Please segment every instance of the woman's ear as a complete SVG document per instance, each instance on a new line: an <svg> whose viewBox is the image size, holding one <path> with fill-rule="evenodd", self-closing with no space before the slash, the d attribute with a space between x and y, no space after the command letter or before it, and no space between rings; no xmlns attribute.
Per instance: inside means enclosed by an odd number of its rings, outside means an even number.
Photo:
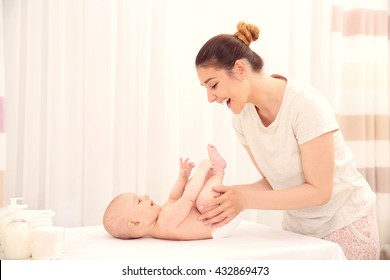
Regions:
<svg viewBox="0 0 390 280"><path fill-rule="evenodd" d="M233 72L236 77L242 80L245 78L248 70L248 66L246 62L244 60L238 59L235 63L234 67L233 68Z"/></svg>
<svg viewBox="0 0 390 280"><path fill-rule="evenodd" d="M144 223L140 221L130 220L129 220L127 224L129 229L134 230L138 230L142 228L144 224Z"/></svg>

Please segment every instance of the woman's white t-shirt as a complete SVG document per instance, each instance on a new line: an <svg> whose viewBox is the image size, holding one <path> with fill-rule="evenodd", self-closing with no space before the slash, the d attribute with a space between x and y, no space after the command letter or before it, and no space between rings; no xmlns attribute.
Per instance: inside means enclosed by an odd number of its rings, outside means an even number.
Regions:
<svg viewBox="0 0 390 280"><path fill-rule="evenodd" d="M247 104L239 115L233 115L233 126L240 141L243 145L248 145L260 169L274 190L289 188L305 183L305 178L303 172L299 145L303 144L325 133L334 131L334 152L335 156L334 185L332 197L328 203L321 206L295 210L285 210L283 218L283 226L286 230L322 238L339 229L369 214L375 203L375 196L366 180L357 170L354 157L345 142L331 106L323 96L314 88L290 79L289 78L283 97L282 103L276 119L266 128L262 123L253 104Z"/></svg>

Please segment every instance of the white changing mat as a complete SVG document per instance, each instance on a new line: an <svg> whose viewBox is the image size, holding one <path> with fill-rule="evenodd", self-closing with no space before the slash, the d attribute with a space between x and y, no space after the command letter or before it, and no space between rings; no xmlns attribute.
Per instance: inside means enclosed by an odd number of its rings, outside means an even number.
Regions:
<svg viewBox="0 0 390 280"><path fill-rule="evenodd" d="M287 260L297 259L302 260L317 259L321 260L330 259L345 259L343 252L338 244L315 238L296 234L249 221L243 220L233 233L226 238L188 241L173 241L150 238L145 238L129 240L122 240L111 237L102 226L71 228L65 228L65 234L64 259L113 260L206 260L212 259L216 260L227 259L239 260L260 259L276 260L280 259Z"/></svg>

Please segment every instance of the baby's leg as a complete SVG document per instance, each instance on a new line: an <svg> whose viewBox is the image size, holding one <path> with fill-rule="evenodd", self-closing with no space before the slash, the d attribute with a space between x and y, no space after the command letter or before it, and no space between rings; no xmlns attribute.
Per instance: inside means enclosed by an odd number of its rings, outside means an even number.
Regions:
<svg viewBox="0 0 390 280"><path fill-rule="evenodd" d="M198 196L196 201L196 205L197 209L210 199L216 197L220 195L220 193L214 191L212 187L220 186L222 185L224 174L224 170L226 166L226 162L220 155L215 147L211 145L208 145L208 151L210 160L214 162L215 164L214 168L209 171L209 176L201 190Z"/></svg>
<svg viewBox="0 0 390 280"><path fill-rule="evenodd" d="M216 166L215 167L214 169L219 170L217 169L222 169L222 170L226 168L226 162L218 152L216 148L216 147L213 146L209 144L207 148L208 149L209 159L214 162Z"/></svg>
<svg viewBox="0 0 390 280"><path fill-rule="evenodd" d="M210 176L205 183L202 188L196 200L196 207L199 211L200 206L203 206L205 202L206 202L212 198L216 197L220 195L220 193L214 191L212 187L221 186L222 184L224 173L224 171L222 170L214 174L215 173L211 170ZM205 211L210 209L202 209L202 211Z"/></svg>

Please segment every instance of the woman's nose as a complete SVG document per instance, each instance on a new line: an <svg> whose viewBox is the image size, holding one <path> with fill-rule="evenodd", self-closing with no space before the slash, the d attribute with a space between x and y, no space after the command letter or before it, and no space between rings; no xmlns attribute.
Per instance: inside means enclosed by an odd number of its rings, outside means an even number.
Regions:
<svg viewBox="0 0 390 280"><path fill-rule="evenodd" d="M209 102L211 103L215 101L216 97L214 94L208 92L208 102Z"/></svg>

